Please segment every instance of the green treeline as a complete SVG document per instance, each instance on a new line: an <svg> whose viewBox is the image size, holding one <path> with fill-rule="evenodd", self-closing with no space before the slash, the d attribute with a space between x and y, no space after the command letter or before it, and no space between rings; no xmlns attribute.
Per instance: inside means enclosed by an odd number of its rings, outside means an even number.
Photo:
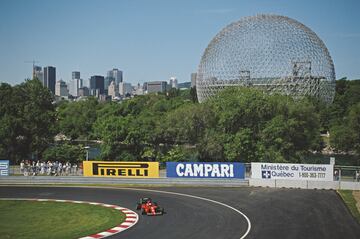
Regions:
<svg viewBox="0 0 360 239"><path fill-rule="evenodd" d="M309 98L295 100L288 96L268 95L252 88L230 88L220 93L217 97L202 104L196 103L196 89L181 91L173 89L165 94L152 94L140 96L118 103L111 102L101 103L92 98L76 102L63 101L57 105L53 104L52 95L36 80L29 80L22 84L13 87L3 82L0 86L0 157L16 161L36 156L38 159L83 160L85 155L83 145L75 144L73 140L100 140L101 160L138 160L175 161L193 160L206 161L238 161L245 162L258 161L281 162L306 162L307 155L314 151L320 152L325 146L320 133L330 131L330 145L338 151L360 153L360 80L350 81L343 79L336 82L336 94L334 103L330 106ZM62 135L69 139L54 144L54 135Z"/></svg>

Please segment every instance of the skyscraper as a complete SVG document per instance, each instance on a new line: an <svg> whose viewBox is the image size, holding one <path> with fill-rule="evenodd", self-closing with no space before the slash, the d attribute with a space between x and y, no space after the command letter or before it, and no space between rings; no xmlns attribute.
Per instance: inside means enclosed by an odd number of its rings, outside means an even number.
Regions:
<svg viewBox="0 0 360 239"><path fill-rule="evenodd" d="M36 78L42 82L43 82L43 74L42 67L34 65L33 70L33 78Z"/></svg>
<svg viewBox="0 0 360 239"><path fill-rule="evenodd" d="M122 82L123 82L123 72L115 68L107 72L107 78L111 78L116 81L115 82L116 86L119 86L119 83ZM111 80L110 80L108 84L110 84Z"/></svg>
<svg viewBox="0 0 360 239"><path fill-rule="evenodd" d="M78 71L73 71L72 74L72 80L70 81L69 88L69 94L76 97L79 96L78 90L83 87L83 81L84 80L80 79L80 72Z"/></svg>
<svg viewBox="0 0 360 239"><path fill-rule="evenodd" d="M73 71L72 74L72 79L80 79L80 72L78 71Z"/></svg>
<svg viewBox="0 0 360 239"><path fill-rule="evenodd" d="M48 67L44 67L43 78L43 85L49 89L54 95L55 93L56 75L56 68L51 66L46 66Z"/></svg>
<svg viewBox="0 0 360 239"><path fill-rule="evenodd" d="M96 75L95 76L91 76L91 78L89 80L89 85L90 95L104 94L104 76L100 76Z"/></svg>

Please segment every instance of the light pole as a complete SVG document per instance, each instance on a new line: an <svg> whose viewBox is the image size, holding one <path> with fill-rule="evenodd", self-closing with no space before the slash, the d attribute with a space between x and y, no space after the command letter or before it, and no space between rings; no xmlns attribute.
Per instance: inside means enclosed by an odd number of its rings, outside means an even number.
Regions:
<svg viewBox="0 0 360 239"><path fill-rule="evenodd" d="M86 151L86 161L88 161L89 157L89 152L90 146L85 146L84 148Z"/></svg>

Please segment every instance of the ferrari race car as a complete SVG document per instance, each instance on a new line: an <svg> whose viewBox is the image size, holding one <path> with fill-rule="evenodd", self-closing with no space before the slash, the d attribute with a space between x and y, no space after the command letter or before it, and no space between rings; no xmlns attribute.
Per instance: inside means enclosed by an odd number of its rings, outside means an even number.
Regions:
<svg viewBox="0 0 360 239"><path fill-rule="evenodd" d="M149 200L151 203L152 199L150 198L148 198L144 197L146 198L141 198L137 204L136 206L136 210L140 210Z"/></svg>
<svg viewBox="0 0 360 239"><path fill-rule="evenodd" d="M163 215L164 213L164 208L159 207L156 202L154 202L149 198L141 198L137 204L136 208L137 210L141 210L141 214L144 215L152 216L159 215Z"/></svg>

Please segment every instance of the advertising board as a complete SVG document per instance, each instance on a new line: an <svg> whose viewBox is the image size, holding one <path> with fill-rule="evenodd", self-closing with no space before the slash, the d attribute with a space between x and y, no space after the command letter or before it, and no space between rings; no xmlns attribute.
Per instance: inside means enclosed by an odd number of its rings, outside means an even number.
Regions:
<svg viewBox="0 0 360 239"><path fill-rule="evenodd" d="M213 162L167 162L166 167L167 177L172 177L195 178L239 178L243 179L244 177L245 167L243 163L235 163Z"/></svg>
<svg viewBox="0 0 360 239"><path fill-rule="evenodd" d="M9 160L0 160L0 176L9 176Z"/></svg>
<svg viewBox="0 0 360 239"><path fill-rule="evenodd" d="M327 164L299 164L277 163L251 163L251 178L264 179L279 179L302 180L325 181L333 181L333 165Z"/></svg>
<svg viewBox="0 0 360 239"><path fill-rule="evenodd" d="M129 178L159 178L159 162L125 162L119 161L121 162L103 161L83 161L83 168L84 176L112 177Z"/></svg>

